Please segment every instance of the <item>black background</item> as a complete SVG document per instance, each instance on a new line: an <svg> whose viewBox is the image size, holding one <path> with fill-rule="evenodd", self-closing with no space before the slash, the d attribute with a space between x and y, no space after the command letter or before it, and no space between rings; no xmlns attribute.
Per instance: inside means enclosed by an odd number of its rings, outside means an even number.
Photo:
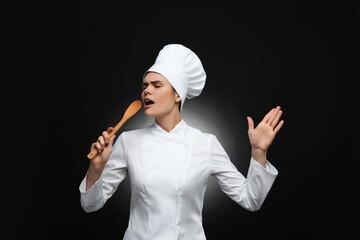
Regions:
<svg viewBox="0 0 360 240"><path fill-rule="evenodd" d="M252 116L256 125L273 106L281 105L285 123L268 152L268 159L279 171L279 175L260 211L251 213L236 205L211 179L205 198L203 216L204 228L208 239L262 239L269 237L276 239L346 239L349 229L349 215L356 204L354 191L347 191L354 175L358 135L357 123L359 92L359 79L355 69L358 50L358 9L351 5L320 1L316 3L289 2L273 4L267 1L228 3L224 1L187 4L181 1L155 4L150 2L104 3L50 1L45 3L12 4L4 7L3 79L1 88L4 138L2 178L5 219L11 235L59 237L70 236L93 239L99 238L121 239L127 226L130 199L129 180L125 180L103 209L87 215L80 206L78 187L87 170L88 162L86 157L91 144L104 129L117 123L128 105L133 101L140 98L142 75L153 63L160 49L168 43L180 43L192 49L201 59L207 74L207 84L201 96L185 102L183 118L190 125L217 136L239 171L246 175L250 157L246 116ZM125 124L122 130L130 130L146 126L151 122L142 111Z"/></svg>

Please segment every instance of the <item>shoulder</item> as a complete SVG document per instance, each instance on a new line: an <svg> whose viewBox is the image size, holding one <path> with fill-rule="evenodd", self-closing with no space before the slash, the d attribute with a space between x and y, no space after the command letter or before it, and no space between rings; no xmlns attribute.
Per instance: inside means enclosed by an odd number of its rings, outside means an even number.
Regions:
<svg viewBox="0 0 360 240"><path fill-rule="evenodd" d="M202 144L206 144L209 148L209 150L218 149L224 150L220 142L216 136L214 134L210 133L203 132L200 130L193 127L188 126L189 128L188 132L191 137L192 138L194 143L197 144L201 143Z"/></svg>
<svg viewBox="0 0 360 240"><path fill-rule="evenodd" d="M124 131L120 134L116 142L116 143L121 144L123 144L138 140L142 138L148 130L149 127L144 127L146 128L136 129L137 130Z"/></svg>
<svg viewBox="0 0 360 240"><path fill-rule="evenodd" d="M122 134L126 135L126 137L136 137L142 135L147 132L148 132L148 128L150 127L144 127L146 128L136 129L137 130L124 131Z"/></svg>
<svg viewBox="0 0 360 240"><path fill-rule="evenodd" d="M217 137L214 134L203 132L200 130L196 128L189 126L188 127L188 134L192 136L196 142L205 142L209 144L211 144L209 143L214 140L211 140Z"/></svg>

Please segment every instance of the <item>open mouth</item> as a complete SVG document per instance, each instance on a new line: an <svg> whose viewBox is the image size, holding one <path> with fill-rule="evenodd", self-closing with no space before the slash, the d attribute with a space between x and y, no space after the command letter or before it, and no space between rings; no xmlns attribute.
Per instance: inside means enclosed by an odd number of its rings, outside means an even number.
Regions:
<svg viewBox="0 0 360 240"><path fill-rule="evenodd" d="M145 99L144 102L145 106L149 106L155 103L153 101L149 99Z"/></svg>

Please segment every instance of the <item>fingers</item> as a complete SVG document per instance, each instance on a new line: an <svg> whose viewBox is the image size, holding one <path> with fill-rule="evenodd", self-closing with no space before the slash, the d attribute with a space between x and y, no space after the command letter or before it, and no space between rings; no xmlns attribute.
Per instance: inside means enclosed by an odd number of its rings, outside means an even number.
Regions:
<svg viewBox="0 0 360 240"><path fill-rule="evenodd" d="M272 114L276 109L274 107L273 109L269 111L265 117L264 116L263 120L265 123L268 122L268 121Z"/></svg>
<svg viewBox="0 0 360 240"><path fill-rule="evenodd" d="M98 142L94 142L91 146L91 151L93 148L97 148L95 149L100 153L102 148L101 147L100 143Z"/></svg>
<svg viewBox="0 0 360 240"><path fill-rule="evenodd" d="M105 147L105 141L103 136L100 136L98 139L97 143L99 143L101 148L99 152L101 152Z"/></svg>
<svg viewBox="0 0 360 240"><path fill-rule="evenodd" d="M106 145L109 143L109 135L107 131L103 131L102 136L104 141Z"/></svg>
<svg viewBox="0 0 360 240"><path fill-rule="evenodd" d="M112 127L109 127L107 131L103 131L101 136L98 137L97 142L93 143L91 147L91 149L96 148L99 153L101 153L108 144L110 143L111 145L112 146L115 136L114 134L112 137L109 137L109 133L111 133L113 129Z"/></svg>
<svg viewBox="0 0 360 240"><path fill-rule="evenodd" d="M247 119L248 121L249 131L254 129L254 122L251 117L248 116Z"/></svg>
<svg viewBox="0 0 360 240"><path fill-rule="evenodd" d="M277 125L277 126L274 130L277 133L280 129L284 122L285 121L280 121L279 125L278 126L277 124L280 119L281 116L283 112L284 111L280 110L281 108L280 106L276 106L278 107L272 109L264 118L263 121L268 124L273 128Z"/></svg>
<svg viewBox="0 0 360 240"><path fill-rule="evenodd" d="M272 113L271 114L267 122L268 123L271 125L271 124L275 118L278 113L280 109L280 106L276 107L276 108L271 110Z"/></svg>
<svg viewBox="0 0 360 240"><path fill-rule="evenodd" d="M277 133L283 125L284 123L284 122L282 119L280 122L274 130L274 133L277 134Z"/></svg>
<svg viewBox="0 0 360 240"><path fill-rule="evenodd" d="M116 136L114 135L110 138L109 145L112 146L113 144L113 142Z"/></svg>
<svg viewBox="0 0 360 240"><path fill-rule="evenodd" d="M109 134L113 131L113 127L110 127L106 130L108 131L103 131L102 135L104 139L106 145L109 144L109 141L111 137L110 137L111 135Z"/></svg>
<svg viewBox="0 0 360 240"><path fill-rule="evenodd" d="M271 118L270 121L269 119L270 125L273 129L277 124L282 114L282 112L280 109L276 114L276 115L272 122L270 122Z"/></svg>

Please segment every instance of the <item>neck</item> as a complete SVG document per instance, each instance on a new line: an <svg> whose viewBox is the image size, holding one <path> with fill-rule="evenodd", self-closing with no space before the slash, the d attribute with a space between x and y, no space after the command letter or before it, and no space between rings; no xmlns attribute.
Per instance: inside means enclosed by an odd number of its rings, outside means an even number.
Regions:
<svg viewBox="0 0 360 240"><path fill-rule="evenodd" d="M155 117L155 122L163 129L168 132L169 132L176 127L176 126L181 120L180 114L178 110L179 109L174 108L175 110L176 111L172 111L166 115L160 116Z"/></svg>

